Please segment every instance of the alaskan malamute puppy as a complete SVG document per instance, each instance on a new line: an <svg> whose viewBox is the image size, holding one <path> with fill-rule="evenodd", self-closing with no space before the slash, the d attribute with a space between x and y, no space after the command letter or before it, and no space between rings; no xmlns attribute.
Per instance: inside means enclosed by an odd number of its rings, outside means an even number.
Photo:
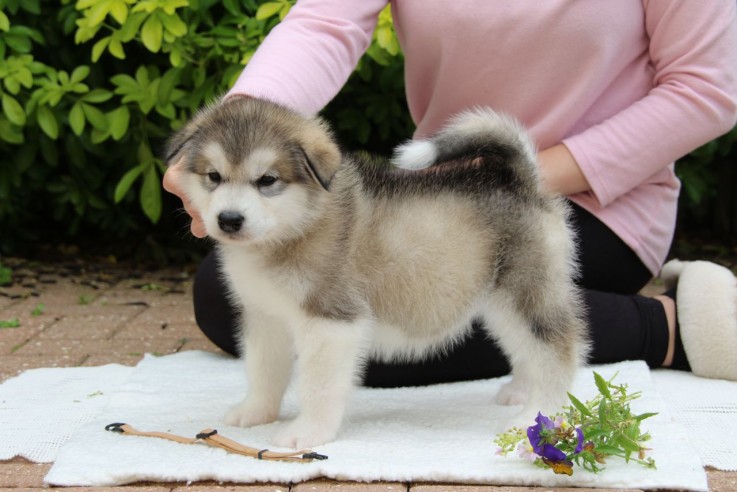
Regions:
<svg viewBox="0 0 737 492"><path fill-rule="evenodd" d="M510 360L513 378L496 398L501 404L523 404L530 423L537 412L558 410L586 353L585 330L578 293L572 279L575 273L574 250L564 202L540 191L534 148L520 125L485 108L462 113L431 139L407 143L398 149L391 169L358 156L342 156L327 125L317 117L308 118L271 103L239 96L203 111L172 139L167 162L184 162L187 195L203 216L208 235L219 243L218 251L235 300L243 306L242 351L247 372L248 395L225 416L226 424L247 427L275 421L294 365L297 379L301 412L274 440L277 445L302 449L335 439L352 389L360 380L367 358L415 360L450 347L468 334L472 320L482 320L490 337L497 341Z"/></svg>

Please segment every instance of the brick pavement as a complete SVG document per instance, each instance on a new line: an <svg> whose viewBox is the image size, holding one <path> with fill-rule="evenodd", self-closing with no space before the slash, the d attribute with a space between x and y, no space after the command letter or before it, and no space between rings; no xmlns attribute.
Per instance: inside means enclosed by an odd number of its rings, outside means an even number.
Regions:
<svg viewBox="0 0 737 492"><path fill-rule="evenodd" d="M73 261L57 264L37 264L4 258L4 264L13 266L14 284L0 288L0 322L17 321L18 327L0 328L0 382L30 368L89 366L116 363L135 365L146 352L164 355L192 349L218 351L197 329L191 305L192 268L184 268L147 271L107 264L89 264ZM331 491L370 492L404 491L421 492L534 492L546 489L490 486L470 486L454 484L358 483L316 480L297 484L241 485L210 482L189 484L175 483L150 483L108 488L68 488L64 490L139 492L194 492L214 490L259 492L272 491L313 492ZM44 489L43 479L50 466L16 459L0 462L0 491L39 490ZM737 473L708 470L710 489L717 492L737 491Z"/></svg>

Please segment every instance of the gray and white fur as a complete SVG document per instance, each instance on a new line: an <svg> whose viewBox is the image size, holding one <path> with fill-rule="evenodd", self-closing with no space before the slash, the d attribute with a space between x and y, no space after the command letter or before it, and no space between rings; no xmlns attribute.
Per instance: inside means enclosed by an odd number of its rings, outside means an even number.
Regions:
<svg viewBox="0 0 737 492"><path fill-rule="evenodd" d="M242 351L248 380L248 395L225 416L226 424L247 427L271 422L278 419L282 397L294 371L301 412L274 438L277 445L301 449L330 441L337 436L351 390L360 382L366 360L417 360L457 344L469 334L472 320L480 320L510 360L513 377L496 398L500 404L525 405L521 414L532 419L538 411L555 411L564 403L577 367L584 362L588 346L579 293L575 285L575 251L564 201L541 191L534 147L521 126L511 119L481 107L457 116L433 138L401 145L393 160L395 168L340 152L326 123L317 117L308 118L268 102L247 98L234 98L204 110L173 138L166 161L183 163L186 194L203 217L208 235L218 243L218 251L234 300L243 307Z"/></svg>

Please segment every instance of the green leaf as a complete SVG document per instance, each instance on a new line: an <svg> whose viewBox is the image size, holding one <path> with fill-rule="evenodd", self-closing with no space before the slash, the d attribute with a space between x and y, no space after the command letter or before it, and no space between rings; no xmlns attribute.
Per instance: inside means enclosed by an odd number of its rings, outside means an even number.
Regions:
<svg viewBox="0 0 737 492"><path fill-rule="evenodd" d="M114 85L118 86L115 90L115 94L126 94L138 90L138 84L136 80L129 75L125 74L119 74L110 78L110 80Z"/></svg>
<svg viewBox="0 0 737 492"><path fill-rule="evenodd" d="M224 8L230 13L235 16L240 16L241 14L239 7L239 4L237 0L224 0L223 3Z"/></svg>
<svg viewBox="0 0 737 492"><path fill-rule="evenodd" d="M146 66L141 65L136 71L135 75L135 79L140 86L146 86L150 83L150 79L148 70Z"/></svg>
<svg viewBox="0 0 737 492"><path fill-rule="evenodd" d="M158 88L158 96L160 104L168 104L171 100L172 91L179 81L180 83L181 71L173 69L168 71L161 77L161 81Z"/></svg>
<svg viewBox="0 0 737 492"><path fill-rule="evenodd" d="M89 74L90 72L90 67L85 65L81 65L76 68L71 74L69 84L74 85L84 80Z"/></svg>
<svg viewBox="0 0 737 492"><path fill-rule="evenodd" d="M113 97L113 93L107 90L103 89L93 89L88 93L84 95L81 99L86 102L93 103L101 103L107 101Z"/></svg>
<svg viewBox="0 0 737 492"><path fill-rule="evenodd" d="M96 128L92 128L90 135L90 139L93 144L97 145L103 142L109 138L110 134L109 129L101 130Z"/></svg>
<svg viewBox="0 0 737 492"><path fill-rule="evenodd" d="M85 119L84 112L82 108L82 103L78 102L72 106L69 115L69 124L73 131L75 135L80 136L84 130L85 124Z"/></svg>
<svg viewBox="0 0 737 492"><path fill-rule="evenodd" d="M611 399L612 397L611 393L609 389L609 385L605 379L598 373L594 372L595 383L601 395L607 398L607 399Z"/></svg>
<svg viewBox="0 0 737 492"><path fill-rule="evenodd" d="M182 63L182 52L178 49L174 48L170 53L170 58L169 56L170 64L174 67L180 67Z"/></svg>
<svg viewBox="0 0 737 492"><path fill-rule="evenodd" d="M115 1L110 7L110 14L121 26L126 22L128 15L128 8L124 2L120 1Z"/></svg>
<svg viewBox="0 0 737 492"><path fill-rule="evenodd" d="M41 13L40 0L22 0L21 4L23 9L32 14L36 15L40 15Z"/></svg>
<svg viewBox="0 0 737 492"><path fill-rule="evenodd" d="M8 31L10 27L10 23L9 19L5 13L0 10L0 31L4 31L6 32Z"/></svg>
<svg viewBox="0 0 737 492"><path fill-rule="evenodd" d="M140 203L144 213L152 223L157 223L160 217L162 208L161 191L161 182L155 166L153 162L148 167L144 175L144 179L140 194Z"/></svg>
<svg viewBox="0 0 737 492"><path fill-rule="evenodd" d="M72 91L76 93L81 94L85 93L89 91L89 87L85 84L81 83L76 83L71 87Z"/></svg>
<svg viewBox="0 0 737 492"><path fill-rule="evenodd" d="M586 416L593 417L592 413L590 411L583 403L570 393L568 393L568 397L574 406L582 415Z"/></svg>
<svg viewBox="0 0 737 492"><path fill-rule="evenodd" d="M597 444L595 450L604 454L612 456L616 456L620 454L621 450L619 447L601 444Z"/></svg>
<svg viewBox="0 0 737 492"><path fill-rule="evenodd" d="M37 107L37 120L43 132L51 138L55 140L58 138L59 132L59 126L55 115L51 109L48 106L42 105Z"/></svg>
<svg viewBox="0 0 737 492"><path fill-rule="evenodd" d="M127 106L123 105L110 113L110 132L113 139L117 141L124 137L128 130L130 119L130 112Z"/></svg>
<svg viewBox="0 0 737 492"><path fill-rule="evenodd" d="M145 13L140 12L130 15L125 23L118 32L119 32L122 42L127 42L132 40L139 31L142 24L148 17Z"/></svg>
<svg viewBox="0 0 737 492"><path fill-rule="evenodd" d="M255 18L258 20L265 20L270 18L277 14L283 8L284 4L281 2L267 2L260 5L256 13Z"/></svg>
<svg viewBox="0 0 737 492"><path fill-rule="evenodd" d="M164 16L163 19L163 25L166 30L167 31L176 37L181 37L187 34L187 26L175 13L174 15Z"/></svg>
<svg viewBox="0 0 737 492"><path fill-rule="evenodd" d="M637 421L641 421L654 416L658 415L658 413L656 411L655 413L651 412L652 413L644 413L634 417Z"/></svg>
<svg viewBox="0 0 737 492"><path fill-rule="evenodd" d="M598 411L599 421L600 425L608 425L608 421L607 414L608 407L606 403L607 400L603 399L602 399L599 404Z"/></svg>
<svg viewBox="0 0 737 492"><path fill-rule="evenodd" d="M20 322L18 318L11 318L13 319L4 320L0 320L0 328L17 328L21 326Z"/></svg>
<svg viewBox="0 0 737 492"><path fill-rule="evenodd" d="M122 42L114 35L110 42L109 47L109 52L115 57L119 59L125 59L125 54Z"/></svg>
<svg viewBox="0 0 737 492"><path fill-rule="evenodd" d="M16 99L9 95L4 93L2 96L2 105L3 111L10 122L19 126L24 126L26 122L26 115L24 110L20 103Z"/></svg>
<svg viewBox="0 0 737 492"><path fill-rule="evenodd" d="M161 47L163 36L163 26L161 21L156 14L151 14L144 23L141 30L141 39L145 47L151 52L156 53L161 49Z"/></svg>
<svg viewBox="0 0 737 492"><path fill-rule="evenodd" d="M108 123L104 113L97 108L89 104L83 102L81 103L82 109L86 118L94 128L98 130L103 132L107 131L108 127Z"/></svg>
<svg viewBox="0 0 737 492"><path fill-rule="evenodd" d="M32 45L29 38L15 35L8 34L4 36L4 40L7 46L19 53L28 53L32 50Z"/></svg>
<svg viewBox="0 0 737 492"><path fill-rule="evenodd" d="M114 202L119 203L124 198L135 181L142 173L144 169L144 165L139 165L126 172L117 184L114 193Z"/></svg>
<svg viewBox="0 0 737 492"><path fill-rule="evenodd" d="M3 81L7 90L13 95L17 95L20 91L21 85L19 81L16 77L6 77Z"/></svg>
<svg viewBox="0 0 737 492"><path fill-rule="evenodd" d="M616 442L624 449L631 452L639 452L640 448L639 444L630 438L625 435L621 434L617 438Z"/></svg>
<svg viewBox="0 0 737 492"><path fill-rule="evenodd" d="M100 58L104 52L111 40L111 36L109 36L101 39L94 44L92 50L91 58L92 62L97 62Z"/></svg>
<svg viewBox="0 0 737 492"><path fill-rule="evenodd" d="M11 144L18 145L23 144L25 140L23 132L16 127L12 125L9 121L3 118L0 118L0 139L6 142Z"/></svg>
<svg viewBox="0 0 737 492"><path fill-rule="evenodd" d="M30 69L26 68L27 67L22 67L15 73L15 77L25 88L30 89L33 84L33 74Z"/></svg>

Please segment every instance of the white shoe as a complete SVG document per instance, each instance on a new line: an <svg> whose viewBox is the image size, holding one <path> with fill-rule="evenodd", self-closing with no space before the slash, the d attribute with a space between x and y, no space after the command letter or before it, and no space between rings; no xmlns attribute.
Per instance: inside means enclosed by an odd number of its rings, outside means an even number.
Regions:
<svg viewBox="0 0 737 492"><path fill-rule="evenodd" d="M737 381L737 279L729 269L707 261L682 262L678 260L672 260L663 267L660 276L668 289L677 286L676 308L681 339L692 372L699 376Z"/></svg>

